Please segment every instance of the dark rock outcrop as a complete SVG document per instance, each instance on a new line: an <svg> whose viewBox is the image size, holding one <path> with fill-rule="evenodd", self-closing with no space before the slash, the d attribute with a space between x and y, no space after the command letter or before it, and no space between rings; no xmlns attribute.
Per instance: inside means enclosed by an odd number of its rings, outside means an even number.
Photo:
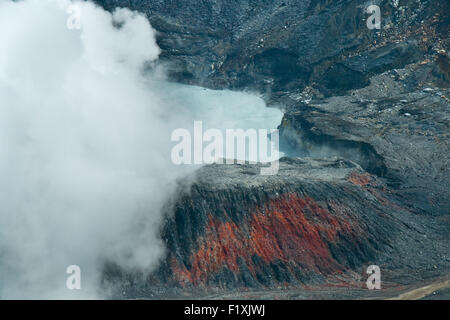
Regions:
<svg viewBox="0 0 450 320"><path fill-rule="evenodd" d="M412 279L418 279L426 273L437 274L449 267L450 262L441 258L446 254L444 245L449 243L441 239L443 231L439 224L404 208L394 192L375 176L364 172L357 164L341 159L315 160L306 158L298 159L285 159L281 161L279 174L272 176L259 176L259 165L215 165L204 167L196 173L195 182L184 191L164 225L162 236L169 252L158 270L148 276L126 273L110 264L105 270L105 284L116 286L116 297L138 298L147 297L175 297L188 294L198 296L235 290L243 291L302 288L336 282L354 289L362 288L361 269L369 264L381 265L386 280L400 270ZM402 282L402 277L392 276L396 283ZM423 269L419 276L414 273L417 268ZM414 247L409 244L417 242Z"/></svg>
<svg viewBox="0 0 450 320"><path fill-rule="evenodd" d="M123 6L145 13L155 29L159 32L158 43L163 52L161 59L167 62L169 71L174 80L217 88L256 89L269 95L290 91L301 90L307 86L315 86L328 95L341 94L347 90L364 86L372 75L383 72L389 68L400 68L409 63L417 61L427 52L436 53L448 45L448 18L445 13L450 11L449 2L437 0L420 1L412 0L400 0L396 8L391 0L376 1L381 8L382 30L369 30L366 25L366 6L359 0L279 0L263 1L245 0L233 1L213 0L192 2L183 0L158 1L95 0L109 10Z"/></svg>

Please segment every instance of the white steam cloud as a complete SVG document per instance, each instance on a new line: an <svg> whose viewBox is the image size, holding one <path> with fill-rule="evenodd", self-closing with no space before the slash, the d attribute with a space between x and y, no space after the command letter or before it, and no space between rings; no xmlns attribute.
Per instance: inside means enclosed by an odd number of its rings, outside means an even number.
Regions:
<svg viewBox="0 0 450 320"><path fill-rule="evenodd" d="M171 99L169 91L175 89L172 84L166 86L153 75L143 75L143 64L157 60L160 51L155 41L155 33L145 16L121 8L111 14L89 2L75 2L81 10L81 29L70 30L67 26L69 0L30 0L22 1L0 0L0 298L103 298L97 287L104 260L114 261L122 267L152 270L164 254L164 247L159 237L162 209L175 189L176 179L186 174L187 168L173 166L170 157L172 145L170 139L171 131L193 118L173 110L183 107L181 99ZM80 265L82 274L82 290L67 290L65 269L70 265ZM205 99L196 88L189 94L191 106ZM271 123L279 122L281 115L269 115ZM252 103L260 104L262 100L254 96ZM236 108L231 112L236 118ZM227 115L220 114L222 121Z"/></svg>
<svg viewBox="0 0 450 320"><path fill-rule="evenodd" d="M83 297L95 296L95 286L90 287L104 258L110 258L124 267L152 268L164 250L158 235L161 207L172 187L170 183L178 173L168 169L170 159L165 158L171 149L166 137L170 135L169 118L156 95L141 76L140 70L145 62L157 59L159 52L154 33L146 18L124 9L118 10L112 15L88 2L77 3L82 13L82 30L71 30L66 27L68 1L35 0L22 2L0 1L0 10L0 291L1 297L63 297L77 294L65 289L66 267L73 264L81 266L83 283Z"/></svg>

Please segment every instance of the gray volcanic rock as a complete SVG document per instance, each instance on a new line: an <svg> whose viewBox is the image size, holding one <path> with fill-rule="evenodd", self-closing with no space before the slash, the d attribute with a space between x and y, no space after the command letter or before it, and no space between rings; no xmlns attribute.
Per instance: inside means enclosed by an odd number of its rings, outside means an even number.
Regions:
<svg viewBox="0 0 450 320"><path fill-rule="evenodd" d="M331 90L335 93L345 93L348 89L362 88L369 85L371 76L378 74L387 70L404 67L408 64L419 60L423 55L416 42L405 42L397 44L390 44L365 53L364 54L352 57L331 66L321 80L321 84L326 88L322 88L323 91L328 92Z"/></svg>
<svg viewBox="0 0 450 320"><path fill-rule="evenodd" d="M167 1L149 1L95 0L109 10L123 6L145 13L159 34L158 43L162 50L162 60L166 61L173 79L184 82L217 88L246 88L257 89L269 95L276 93L302 89L309 85L316 86L329 95L365 85L371 75L382 72L389 68L400 68L419 59L426 52L435 52L448 47L448 17L444 14L450 10L448 1L432 0L425 1L401 0L396 8L390 0L375 1L382 9L382 30L369 30L366 25L366 5L358 0L282 0L260 1L249 0L229 1L220 0L196 1L177 0Z"/></svg>
<svg viewBox="0 0 450 320"><path fill-rule="evenodd" d="M301 156L320 156L327 155L341 156L356 162L369 172L385 178L390 186L395 187L404 198L405 205L430 214L447 214L450 207L449 143L450 117L449 90L444 88L430 88L420 85L412 89L407 86L412 77L427 78L425 74L433 69L429 66L411 65L405 69L388 72L373 78L369 87L353 91L348 95L313 101L308 104L301 104L286 113L280 128L281 144L287 154Z"/></svg>

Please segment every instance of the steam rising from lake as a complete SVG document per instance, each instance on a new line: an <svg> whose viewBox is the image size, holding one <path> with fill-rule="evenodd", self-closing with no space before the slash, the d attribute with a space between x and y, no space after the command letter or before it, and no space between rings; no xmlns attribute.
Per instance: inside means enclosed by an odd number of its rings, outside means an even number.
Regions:
<svg viewBox="0 0 450 320"><path fill-rule="evenodd" d="M104 261L111 261L126 269L152 271L164 255L164 246L159 236L163 208L174 192L177 180L195 168L175 166L170 159L172 144L170 138L172 129L190 125L192 120L201 117L212 126L228 121L227 127L276 128L281 119L281 111L266 108L261 98L245 93L222 92L171 84L151 72L143 73L145 64L155 63L160 52L155 40L155 33L145 16L121 8L111 14L89 2L75 2L80 9L81 29L69 29L67 25L69 0L29 0L17 2L0 0L0 298L93 298L104 297L98 285ZM65 269L70 265L81 266L82 290L67 290Z"/></svg>

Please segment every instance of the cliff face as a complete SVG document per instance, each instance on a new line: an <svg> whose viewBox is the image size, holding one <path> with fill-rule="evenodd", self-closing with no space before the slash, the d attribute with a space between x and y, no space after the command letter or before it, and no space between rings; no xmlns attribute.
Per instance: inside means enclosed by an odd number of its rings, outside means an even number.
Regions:
<svg viewBox="0 0 450 320"><path fill-rule="evenodd" d="M408 66L402 69L393 69L371 78L371 83L362 89L352 90L346 95L323 99L299 100L287 111L280 127L282 146L289 155L319 157L325 155L341 156L359 163L367 171L385 179L390 186L402 193L405 205L413 207L429 214L447 214L449 206L449 182L448 165L449 143L448 139L449 89L433 86L433 82L443 81L436 66L425 60Z"/></svg>
<svg viewBox="0 0 450 320"><path fill-rule="evenodd" d="M450 9L447 1L431 0L427 1L399 0L397 7L392 0L374 1L381 8L382 30L369 30L366 25L366 4L358 0L282 0L262 1L246 0L232 1L214 0L193 2L184 0L154 1L96 0L109 10L121 5L145 13L159 33L158 43L163 52L161 59L167 62L172 76L175 80L217 88L253 88L274 98L289 91L301 91L309 85L327 95L341 94L347 90L367 85L371 76L393 68L401 68L409 63L417 61L427 53L434 53L448 46L448 18L445 13Z"/></svg>
<svg viewBox="0 0 450 320"><path fill-rule="evenodd" d="M297 159L285 159L281 161L279 175L260 177L258 166L242 165L214 165L205 167L197 172L192 185L187 185L164 225L162 236L167 246L167 255L158 270L148 276L126 273L109 264L105 271L105 283L115 286L117 297L133 298L190 295L200 296L235 291L273 290L278 288L307 290L311 286L342 286L359 290L365 284L363 266L374 264L382 266L385 280L396 284L420 279L425 274L436 275L449 267L449 262L444 260L446 242L441 239L444 230L434 222L405 209L393 191L375 176L364 172L357 164L341 159L315 160L307 158ZM415 273L416 268L422 268L420 276Z"/></svg>
<svg viewBox="0 0 450 320"><path fill-rule="evenodd" d="M448 21L449 1L400 0L397 7L393 1L376 1L382 12L382 30L369 30L366 26L364 8L360 1L309 0L303 1L139 1L105 0L97 2L109 9L124 6L144 12L159 33L158 43L163 51L162 58L173 80L216 88L255 89L265 93L266 102L284 106L285 116L279 128L281 148L290 158L282 160L279 175L260 177L258 166L207 166L186 181L174 205L169 208L161 235L167 246L167 255L158 270L150 275L127 273L109 264L105 269L104 284L113 285L116 297L152 297L189 295L222 294L230 291L298 289L295 297L303 297L311 286L329 286L356 289L362 287L366 276L363 267L374 263L382 267L384 280L389 284L405 284L449 273L449 208L449 96ZM347 297L354 297L367 293L358 292Z"/></svg>
<svg viewBox="0 0 450 320"><path fill-rule="evenodd" d="M175 282L194 286L231 288L242 287L269 287L307 282L357 266L374 258L377 246L384 246L388 241L389 228L383 231L369 221L382 212L375 202L367 204L373 206L373 216L365 221L360 215L365 215L361 207L353 207L344 199L354 197L356 201L363 201L364 196L345 181L345 172L351 172L344 162L339 161L303 163L294 161L283 163L280 175L275 178L261 179L255 176L253 167L216 168L210 167L202 170L189 195L182 198L176 208L174 217L168 223L164 233L171 252L175 253L169 258ZM331 180L322 177L314 166L330 166L329 173ZM216 182L219 172L225 181ZM315 183L310 181L317 174ZM298 174L299 169L305 173Z"/></svg>

